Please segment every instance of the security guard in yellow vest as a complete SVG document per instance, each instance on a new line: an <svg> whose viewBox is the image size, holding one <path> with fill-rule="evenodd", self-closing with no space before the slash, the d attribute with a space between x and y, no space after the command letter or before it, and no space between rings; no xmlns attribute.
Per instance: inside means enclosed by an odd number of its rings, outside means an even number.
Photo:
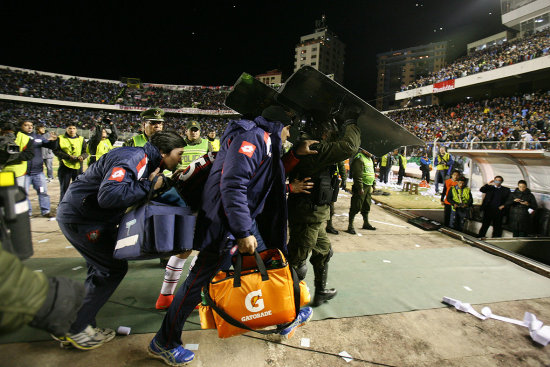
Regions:
<svg viewBox="0 0 550 367"><path fill-rule="evenodd" d="M212 147L212 151L214 152L218 152L220 149L220 142L219 138L216 138L216 131L213 129L212 129L208 132L207 136L208 140L210 143Z"/></svg>
<svg viewBox="0 0 550 367"><path fill-rule="evenodd" d="M391 171L392 166L395 164L395 159L391 152L388 153L381 157L380 161L379 174L379 178L380 182L387 184L389 178L389 174ZM393 154L397 154L397 151L394 151Z"/></svg>
<svg viewBox="0 0 550 367"><path fill-rule="evenodd" d="M69 123L66 128L66 133L58 137L56 146L53 150L54 154L59 158L59 163L58 176L60 183L60 203L63 199L63 197L69 186L83 170L83 161L88 157L88 153L86 153L87 145L84 137L78 135L76 125L73 123Z"/></svg>
<svg viewBox="0 0 550 367"><path fill-rule="evenodd" d="M187 168L190 164L190 163L199 158L205 154L213 151L212 145L210 143L207 139L202 139L200 136L200 124L196 121L191 121L186 124L186 136L185 141L187 145L183 151L181 164L176 168L179 170Z"/></svg>
<svg viewBox="0 0 550 367"><path fill-rule="evenodd" d="M461 231L463 230L463 225L465 218L467 218L473 203L473 198L470 189L466 186L467 180L464 176L460 176L457 180L457 185L451 187L449 191L450 191L447 197L452 209L450 223L451 228Z"/></svg>
<svg viewBox="0 0 550 367"><path fill-rule="evenodd" d="M20 154L18 154L16 159L13 159L14 154L11 154L11 159L6 159L6 163L0 171L9 172L14 172L16 179L17 185L25 189L25 180L28 166L26 162L32 160L34 156L33 147L33 140L26 134L20 131L15 134L15 126L10 123L4 123L2 126L2 136L7 137L3 141L6 145L11 144L11 145L15 144Z"/></svg>
<svg viewBox="0 0 550 367"><path fill-rule="evenodd" d="M123 145L124 146L141 147L145 145L150 138L155 132L163 130L164 117L164 111L159 108L152 108L144 111L140 114L142 121L142 134L139 134L127 140Z"/></svg>
<svg viewBox="0 0 550 367"><path fill-rule="evenodd" d="M402 149L397 156L399 170L398 173L398 180L396 184L401 185L404 175L405 177L405 173L407 162L407 160L403 153L405 152Z"/></svg>
<svg viewBox="0 0 550 367"><path fill-rule="evenodd" d="M439 153L436 157L434 163L436 165L435 186L435 190L436 194L439 193L439 183L444 184L446 179L447 175L449 175L451 170L454 163L453 158L450 154L446 152L446 148L442 145L439 149Z"/></svg>
<svg viewBox="0 0 550 367"><path fill-rule="evenodd" d="M116 141L118 136L118 132L116 126L113 122L109 117L104 117L100 123L96 124L94 135L90 139L88 142L87 153L90 154L87 162L88 166L96 161L103 155L107 153L114 148L113 145ZM105 128L109 128L112 132L108 134Z"/></svg>
<svg viewBox="0 0 550 367"><path fill-rule="evenodd" d="M351 234L356 234L354 227L354 218L357 213L361 212L363 219L363 224L362 229L373 230L377 229L370 224L368 219L370 210L372 192L374 191L375 183L375 178L374 163L372 154L362 148L359 148L359 152L355 155L351 164L351 175L353 179L352 194L349 216L349 223L347 232Z"/></svg>

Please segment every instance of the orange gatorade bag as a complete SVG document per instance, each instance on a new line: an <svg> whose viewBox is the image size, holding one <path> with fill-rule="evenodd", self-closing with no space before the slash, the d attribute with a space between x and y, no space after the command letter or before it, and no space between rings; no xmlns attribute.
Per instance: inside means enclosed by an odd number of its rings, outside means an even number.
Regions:
<svg viewBox="0 0 550 367"><path fill-rule="evenodd" d="M220 338L225 338L251 331L255 331L262 334L270 334L277 333L279 329L259 330L271 326L288 324L294 320L299 311L301 295L299 281L295 272L288 264L282 252L277 249L269 249L253 255L249 255L237 253L234 259L234 270L224 271L219 271L203 289L205 301L212 311L213 319ZM205 316L204 326L212 326L212 320L206 308L201 311L201 316Z"/></svg>

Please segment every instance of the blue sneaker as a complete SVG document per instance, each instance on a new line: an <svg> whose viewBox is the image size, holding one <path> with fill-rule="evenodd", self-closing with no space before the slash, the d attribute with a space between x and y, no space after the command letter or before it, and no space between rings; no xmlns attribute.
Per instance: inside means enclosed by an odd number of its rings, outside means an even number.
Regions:
<svg viewBox="0 0 550 367"><path fill-rule="evenodd" d="M194 358L194 353L186 349L181 345L175 348L171 349L165 349L158 344L154 337L148 348L148 353L153 357L163 360L167 364L171 366L182 366L187 364L191 362Z"/></svg>
<svg viewBox="0 0 550 367"><path fill-rule="evenodd" d="M283 338L290 339L294 334L297 328L309 322L312 317L313 313L313 309L310 307L304 307L300 309L300 310L296 318L290 325L279 332L279 333Z"/></svg>

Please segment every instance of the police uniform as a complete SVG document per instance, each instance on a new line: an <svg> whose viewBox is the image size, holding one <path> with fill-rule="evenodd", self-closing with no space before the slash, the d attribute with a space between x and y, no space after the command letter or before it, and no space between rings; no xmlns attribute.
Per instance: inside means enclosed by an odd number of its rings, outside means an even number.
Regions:
<svg viewBox="0 0 550 367"><path fill-rule="evenodd" d="M290 235L288 261L297 271L302 280L307 270L306 261L311 252L310 262L313 266L315 277L315 298L313 304L317 305L334 297L337 292L333 289L326 289L326 284L328 272L328 263L332 254L331 244L326 233L325 224L330 214L330 202L333 201L334 185L338 186L338 181L333 179L335 165L349 157L357 151L360 141L360 131L354 122L346 126L344 136L336 141L331 142L323 141L311 147L319 154L304 156L289 175L290 180L311 177L315 186L311 194L290 194L288 200L289 226Z"/></svg>
<svg viewBox="0 0 550 367"><path fill-rule="evenodd" d="M326 232L328 233L335 234L336 236L340 232L333 227L332 219L335 212L334 206L334 202L330 202L330 214L328 222L327 220ZM339 162L337 165L337 169L334 173L335 176L339 177L345 188L345 184L347 180L347 173L344 162Z"/></svg>
<svg viewBox="0 0 550 367"><path fill-rule="evenodd" d="M214 152L218 152L220 149L220 139L218 138L210 139L209 137L208 140L212 148L213 153Z"/></svg>
<svg viewBox="0 0 550 367"><path fill-rule="evenodd" d="M17 185L25 189L25 182L28 165L27 160L20 159L6 165L1 171L5 171L14 172L15 178L16 176ZM28 145L31 140L30 136L19 131L15 136L15 144L19 147L19 151L22 152L28 148ZM31 147L28 151L29 153L28 160L31 160L34 156L34 152ZM31 144L32 147L32 141Z"/></svg>
<svg viewBox="0 0 550 367"><path fill-rule="evenodd" d="M470 188L467 187L459 188L458 185L453 185L450 189L448 196L448 200L450 203L452 210L450 218L450 224L451 228L461 231L463 230L463 226L464 220L467 217L469 210L473 203L473 198L471 194ZM457 208L453 207L458 204Z"/></svg>
<svg viewBox="0 0 550 367"><path fill-rule="evenodd" d="M140 115L143 122L151 121L160 122L164 122L164 111L159 108L151 108L142 112ZM123 146L136 147L142 147L148 142L149 138L144 131L142 134L138 134L127 140L123 144Z"/></svg>
<svg viewBox="0 0 550 367"><path fill-rule="evenodd" d="M53 153L59 158L59 163L58 176L60 183L60 202L61 202L71 182L75 180L79 174L83 172L83 161L71 158L71 156L85 158L89 155L86 152L87 144L84 138L76 133L75 137L71 137L66 133L58 137L56 146Z"/></svg>
<svg viewBox="0 0 550 367"><path fill-rule="evenodd" d="M208 139L199 138L193 141L192 141L185 137L186 146L182 155L182 159L180 164L178 165L177 170L181 170L187 168L192 162L201 157L209 152L213 151L213 148L208 140ZM186 124L186 129L197 128L200 132L200 126L198 122L194 121L191 121Z"/></svg>
<svg viewBox="0 0 550 367"><path fill-rule="evenodd" d="M365 154L360 150L353 159L351 167L351 172L353 180L352 195L349 216L348 232L352 234L356 234L353 224L355 215L361 211L363 218L363 229L375 230L375 228L369 224L368 218L370 210L371 198L375 181L375 175L373 159Z"/></svg>
<svg viewBox="0 0 550 367"><path fill-rule="evenodd" d="M394 158L391 153L387 153L387 154L381 157L380 164L380 173L379 178L380 182L388 183L389 173L394 162Z"/></svg>
<svg viewBox="0 0 550 367"><path fill-rule="evenodd" d="M441 154L439 152L435 159L434 164L436 165L435 186L435 192L439 194L439 184L444 182L452 166L453 162L452 156L449 153Z"/></svg>

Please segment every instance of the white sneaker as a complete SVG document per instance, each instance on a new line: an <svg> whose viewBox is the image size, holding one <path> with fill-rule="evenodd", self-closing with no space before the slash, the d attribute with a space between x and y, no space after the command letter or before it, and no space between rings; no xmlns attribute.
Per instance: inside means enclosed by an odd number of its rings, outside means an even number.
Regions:
<svg viewBox="0 0 550 367"><path fill-rule="evenodd" d="M78 349L85 350L89 350L94 349L99 347L105 343L110 341L114 338L116 334L114 330L106 328L94 328L89 324L82 332L74 334L69 334L64 337L60 337L54 338L60 341L63 347L73 346Z"/></svg>

